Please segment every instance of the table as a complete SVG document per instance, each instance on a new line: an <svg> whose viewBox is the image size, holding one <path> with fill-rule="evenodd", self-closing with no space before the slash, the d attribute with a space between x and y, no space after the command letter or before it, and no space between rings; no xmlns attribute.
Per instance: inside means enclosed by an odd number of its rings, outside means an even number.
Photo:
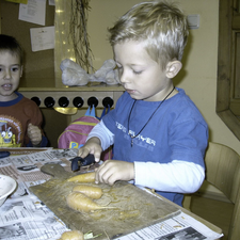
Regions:
<svg viewBox="0 0 240 240"><path fill-rule="evenodd" d="M16 149L10 149L12 155L4 159L0 159L0 174L9 175L18 181L18 189L4 204L0 209L0 232L4 230L7 235L6 239L14 239L18 240L23 239L58 239L64 231L69 229L63 221L37 197L28 190L34 185L40 184L53 178L51 176L41 172L40 169L45 163L61 164L65 170L71 172L69 159L77 155L77 149L57 149L48 148L35 151L32 149L21 149L21 153ZM192 234L201 239L202 234L210 236L208 239L215 239L220 238L222 231L221 229L187 210L160 196L161 202L169 206L170 209L175 209L171 217L166 218L161 221L133 232L124 236L115 236L115 239L124 240L137 239L172 239L169 235L184 234ZM107 233L103 232L93 232L93 234L103 234L97 239L109 239ZM27 166L32 165L37 167L27 172L22 171L22 166ZM159 198L159 196L150 190L144 189L151 196Z"/></svg>

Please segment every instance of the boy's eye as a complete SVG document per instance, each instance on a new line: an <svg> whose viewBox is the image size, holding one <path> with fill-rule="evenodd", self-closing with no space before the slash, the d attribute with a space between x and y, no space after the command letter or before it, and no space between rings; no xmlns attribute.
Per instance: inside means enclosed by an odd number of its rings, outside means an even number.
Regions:
<svg viewBox="0 0 240 240"><path fill-rule="evenodd" d="M13 67L12 70L14 72L18 71L19 68L17 67Z"/></svg>
<svg viewBox="0 0 240 240"><path fill-rule="evenodd" d="M136 68L132 68L132 72L137 75L141 74L143 71L142 69Z"/></svg>
<svg viewBox="0 0 240 240"><path fill-rule="evenodd" d="M133 73L137 75L141 74L142 72L143 71L139 71L133 70Z"/></svg>

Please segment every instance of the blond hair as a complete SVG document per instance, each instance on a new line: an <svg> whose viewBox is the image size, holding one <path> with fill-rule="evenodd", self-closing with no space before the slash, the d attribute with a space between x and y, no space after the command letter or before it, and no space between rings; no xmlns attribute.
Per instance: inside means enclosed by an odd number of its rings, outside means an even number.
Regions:
<svg viewBox="0 0 240 240"><path fill-rule="evenodd" d="M181 60L183 55L184 49L186 45L189 32L188 31L188 26L186 17L183 13L174 3L170 3L162 0L154 0L156 1L143 2L135 5L115 23L114 27L109 29L110 35L109 39L112 46L118 43L121 43L128 40L145 41L146 45L146 50L152 59L161 64L162 68L164 69L169 61L176 60Z"/></svg>

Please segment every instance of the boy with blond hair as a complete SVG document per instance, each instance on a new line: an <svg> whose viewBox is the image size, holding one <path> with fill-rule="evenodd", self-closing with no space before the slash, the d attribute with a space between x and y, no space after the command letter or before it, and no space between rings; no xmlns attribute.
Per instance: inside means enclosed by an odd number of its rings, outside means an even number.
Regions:
<svg viewBox="0 0 240 240"><path fill-rule="evenodd" d="M105 116L89 135L86 144L79 151L79 156L84 157L90 153L94 155L97 162L102 151L111 145L114 145L114 159L103 162L96 171L96 183L100 182L112 185L117 180L133 181L134 184L156 190L157 193L180 205L182 204L183 194L196 192L203 182L205 175L204 155L208 142L208 126L195 105L185 93L183 89L175 87L172 80L182 68L181 61L188 36L188 28L186 16L172 3L157 0L137 4L121 17L110 30L110 42L113 48L114 57L119 73L119 78L126 91L118 100L115 109Z"/></svg>

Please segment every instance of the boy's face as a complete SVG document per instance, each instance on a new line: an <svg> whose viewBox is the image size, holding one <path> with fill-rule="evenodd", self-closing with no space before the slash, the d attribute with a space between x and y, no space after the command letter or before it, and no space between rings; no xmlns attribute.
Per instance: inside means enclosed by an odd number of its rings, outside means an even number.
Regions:
<svg viewBox="0 0 240 240"><path fill-rule="evenodd" d="M125 42L116 44L113 48L115 60L118 67L120 80L123 86L132 98L139 100L141 99L147 101L159 101L163 99L166 95L168 90L169 82L166 76L166 71L161 68L160 64L153 60L149 55L145 49L145 43L142 41L139 42L131 40Z"/></svg>
<svg viewBox="0 0 240 240"><path fill-rule="evenodd" d="M6 51L1 51L0 54L0 101L8 101L12 100L16 98L16 94L14 92L18 87L20 79L22 75L22 66L20 66L20 58L16 55L12 55L10 52Z"/></svg>

